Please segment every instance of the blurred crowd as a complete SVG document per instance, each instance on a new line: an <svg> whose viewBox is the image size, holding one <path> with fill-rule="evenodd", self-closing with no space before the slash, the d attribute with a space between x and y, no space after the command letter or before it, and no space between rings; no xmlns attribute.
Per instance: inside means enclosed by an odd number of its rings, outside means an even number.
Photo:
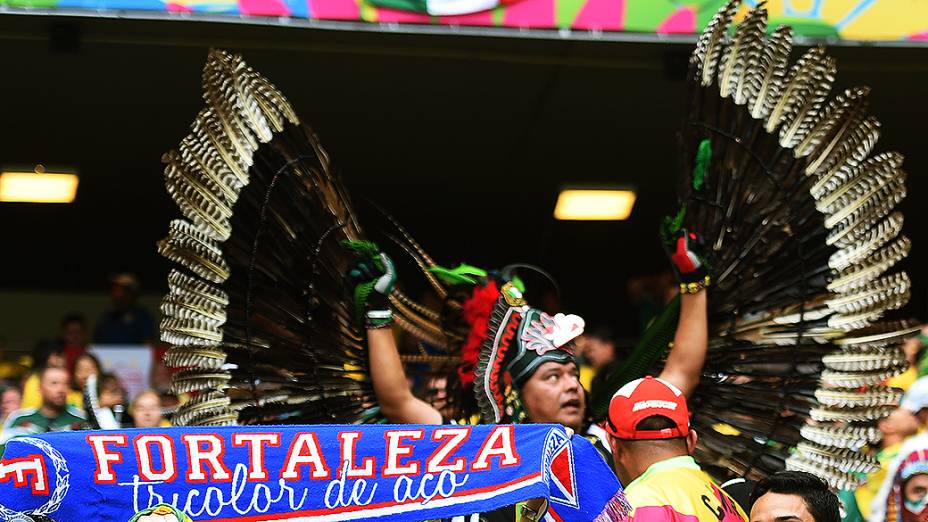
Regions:
<svg viewBox="0 0 928 522"><path fill-rule="evenodd" d="M85 316L79 313L70 313L60 319L57 330L37 343L30 354L14 358L1 353L0 366L0 445L15 436L73 429L132 427L155 427L169 425L166 416L178 403L178 398L170 394L170 371L160 363L164 350L156 342L156 328L151 315L137 303L141 286L133 274L117 274L110 278L110 303L105 313L96 320L92 329ZM147 385L132 395L124 384L119 367L108 367L106 357L99 357L99 350L115 346L124 352L128 351L131 359L151 363L139 366L149 368Z"/></svg>

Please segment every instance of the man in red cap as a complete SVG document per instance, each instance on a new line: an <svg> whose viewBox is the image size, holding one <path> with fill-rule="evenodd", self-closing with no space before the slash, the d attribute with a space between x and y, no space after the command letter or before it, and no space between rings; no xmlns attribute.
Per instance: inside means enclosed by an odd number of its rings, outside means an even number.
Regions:
<svg viewBox="0 0 928 522"><path fill-rule="evenodd" d="M696 432L690 429L686 397L680 389L665 380L649 376L627 383L612 398L605 427L610 436L610 443L617 473L625 488L626 497L633 509L632 517L641 520L663 520L682 521L707 520L727 522L746 521L747 517L741 507L701 470L691 455L697 440Z"/></svg>

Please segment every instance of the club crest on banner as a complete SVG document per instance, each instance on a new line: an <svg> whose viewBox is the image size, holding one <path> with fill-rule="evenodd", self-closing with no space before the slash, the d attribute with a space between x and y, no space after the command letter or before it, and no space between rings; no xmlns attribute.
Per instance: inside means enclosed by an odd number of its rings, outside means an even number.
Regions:
<svg viewBox="0 0 928 522"><path fill-rule="evenodd" d="M7 483L16 488L27 488L31 490L33 498L46 499L42 504L34 508L30 506L9 506L0 504L0 520L9 521L32 521L31 515L47 516L57 511L69 490L70 483L68 466L62 454L45 440L31 437L20 437L7 442L7 449L18 444L29 445L39 449L40 453L29 452L25 457L0 460L0 484Z"/></svg>
<svg viewBox="0 0 928 522"><path fill-rule="evenodd" d="M577 484L573 449L569 439L565 433L559 430L553 430L549 435L545 444L545 473L551 488L549 499L554 503L572 507L576 509L580 507L579 498L577 494Z"/></svg>

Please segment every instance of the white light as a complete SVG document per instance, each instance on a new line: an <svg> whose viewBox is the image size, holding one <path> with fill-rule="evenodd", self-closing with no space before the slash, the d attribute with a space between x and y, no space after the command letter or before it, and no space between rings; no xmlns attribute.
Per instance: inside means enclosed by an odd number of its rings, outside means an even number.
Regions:
<svg viewBox="0 0 928 522"><path fill-rule="evenodd" d="M78 184L78 178L77 174L57 173L46 173L37 168L37 172L24 172L8 171L0 173L0 201L5 202L60 203L72 203L75 197Z"/></svg>
<svg viewBox="0 0 928 522"><path fill-rule="evenodd" d="M565 189L560 192L554 212L554 217L559 220L624 220L628 218L633 208L636 198L636 191L627 189L621 190L605 189L601 190L593 189Z"/></svg>

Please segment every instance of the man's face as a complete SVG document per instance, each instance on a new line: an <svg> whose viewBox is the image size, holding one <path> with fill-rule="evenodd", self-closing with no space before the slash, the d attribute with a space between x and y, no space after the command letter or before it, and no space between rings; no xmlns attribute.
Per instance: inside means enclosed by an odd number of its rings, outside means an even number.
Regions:
<svg viewBox="0 0 928 522"><path fill-rule="evenodd" d="M579 381L579 370L574 363L561 363L550 361L542 364L524 384L521 391L522 400L530 421L538 423L558 423L578 431L582 426L585 415L585 396Z"/></svg>
<svg viewBox="0 0 928 522"><path fill-rule="evenodd" d="M816 522L809 512L803 498L798 495L768 492L756 500L751 510L750 517L750 522Z"/></svg>
<svg viewBox="0 0 928 522"><path fill-rule="evenodd" d="M612 362L615 356L615 348L614 343L610 342L594 337L590 337L587 341L584 347L584 354L592 367L598 370Z"/></svg>
<svg viewBox="0 0 928 522"><path fill-rule="evenodd" d="M928 475L924 474L916 474L906 480L903 490L906 511L912 515L921 515L926 509L926 497L928 497ZM924 519L920 516L918 517L902 517L905 518L913 518Z"/></svg>
<svg viewBox="0 0 928 522"><path fill-rule="evenodd" d="M66 401L69 388L69 377L67 372L62 368L51 367L45 370L40 381L40 390L43 401L43 406L47 406L57 410L64 408Z"/></svg>
<svg viewBox="0 0 928 522"><path fill-rule="evenodd" d="M2 395L2 402L0 402L0 410L2 410L2 416L5 418L13 411L20 409L21 403L21 394L18 389L11 388L4 391Z"/></svg>
<svg viewBox="0 0 928 522"><path fill-rule="evenodd" d="M918 429L918 420L912 412L903 408L897 408L888 416L882 419L878 423L878 428L883 435L897 435L908 436L916 433Z"/></svg>

